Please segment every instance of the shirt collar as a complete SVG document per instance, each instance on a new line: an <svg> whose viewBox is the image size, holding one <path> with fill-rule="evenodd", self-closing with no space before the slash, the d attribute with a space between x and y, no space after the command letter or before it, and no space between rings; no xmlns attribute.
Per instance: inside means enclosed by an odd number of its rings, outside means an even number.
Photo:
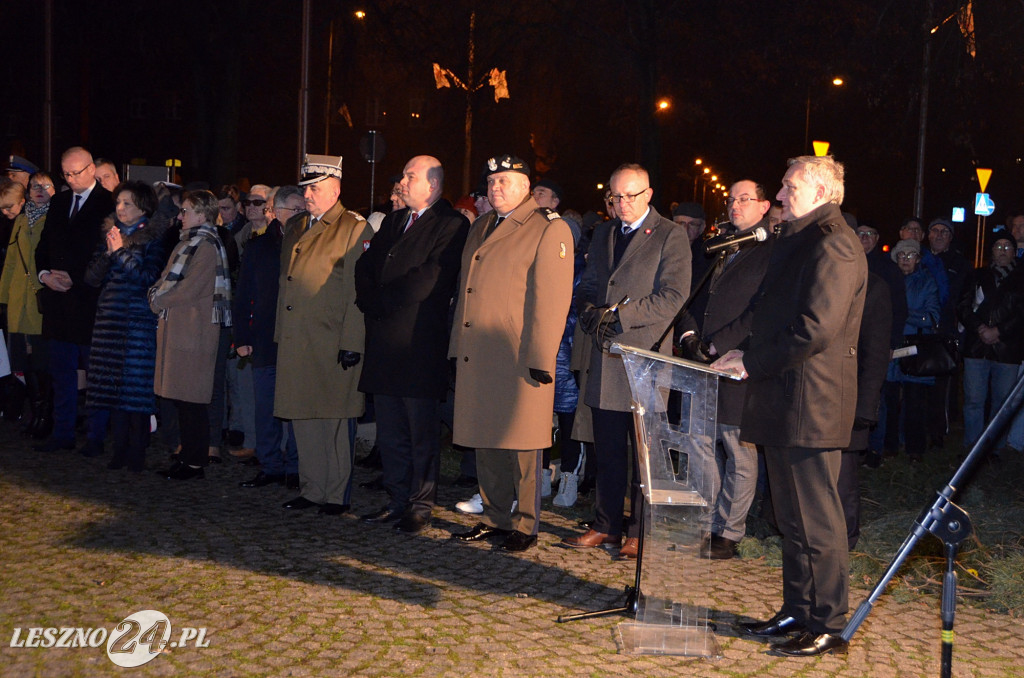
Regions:
<svg viewBox="0 0 1024 678"><path fill-rule="evenodd" d="M650 213L651 209L649 206L647 209L639 219L629 224L623 223L621 228L622 228L623 233L630 233L636 230L644 221Z"/></svg>

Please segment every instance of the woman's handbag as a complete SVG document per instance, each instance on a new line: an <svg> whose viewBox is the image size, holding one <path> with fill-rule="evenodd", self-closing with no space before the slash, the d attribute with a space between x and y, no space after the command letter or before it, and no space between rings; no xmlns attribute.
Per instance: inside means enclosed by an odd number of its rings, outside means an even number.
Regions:
<svg viewBox="0 0 1024 678"><path fill-rule="evenodd" d="M905 336L905 346L916 346L916 354L901 358L899 366L902 372L909 376L922 377L948 375L955 371L959 358L958 342L956 338L935 334L919 334Z"/></svg>

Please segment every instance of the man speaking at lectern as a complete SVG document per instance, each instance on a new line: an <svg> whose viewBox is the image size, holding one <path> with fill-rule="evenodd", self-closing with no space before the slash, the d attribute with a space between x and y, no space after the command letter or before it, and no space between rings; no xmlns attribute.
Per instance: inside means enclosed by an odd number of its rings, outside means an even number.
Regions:
<svg viewBox="0 0 1024 678"><path fill-rule="evenodd" d="M797 635L773 646L775 652L792 657L846 652L848 643L840 637L848 612L849 570L845 520L837 488L842 449L849 444L856 406L857 344L867 285L867 263L854 231L847 227L839 209L844 196L844 167L830 157L803 156L791 159L778 198L783 204L783 221L760 289L751 302L753 314L749 340L740 349L729 352L711 366L749 379L741 426L743 440L764 446L777 523L783 535L783 608L769 621L740 624L746 634L768 638Z"/></svg>

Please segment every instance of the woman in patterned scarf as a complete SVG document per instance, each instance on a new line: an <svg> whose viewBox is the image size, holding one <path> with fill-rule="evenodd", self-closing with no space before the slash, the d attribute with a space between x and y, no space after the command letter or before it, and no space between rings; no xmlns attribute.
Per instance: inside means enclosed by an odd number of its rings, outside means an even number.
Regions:
<svg viewBox="0 0 1024 678"><path fill-rule="evenodd" d="M174 402L177 409L181 440L181 451L177 462L161 474L171 479L183 480L204 477L203 467L208 463L209 431L207 408L212 396L214 368L221 326L230 326L230 282L226 250L214 226L218 213L218 202L210 191L196 191L184 194L180 211L182 223L180 242L175 248L160 279L149 291L150 308L159 315L154 390L157 395Z"/></svg>

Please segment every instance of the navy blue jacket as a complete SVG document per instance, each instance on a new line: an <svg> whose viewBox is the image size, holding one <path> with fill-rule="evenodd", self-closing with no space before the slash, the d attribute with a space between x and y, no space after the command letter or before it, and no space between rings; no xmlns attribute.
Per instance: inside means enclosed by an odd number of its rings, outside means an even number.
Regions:
<svg viewBox="0 0 1024 678"><path fill-rule="evenodd" d="M234 346L252 346L251 362L254 368L274 366L277 360L277 345L274 339L281 261L282 227L279 221L275 220L268 225L265 232L249 242L245 249L242 259L233 301Z"/></svg>

